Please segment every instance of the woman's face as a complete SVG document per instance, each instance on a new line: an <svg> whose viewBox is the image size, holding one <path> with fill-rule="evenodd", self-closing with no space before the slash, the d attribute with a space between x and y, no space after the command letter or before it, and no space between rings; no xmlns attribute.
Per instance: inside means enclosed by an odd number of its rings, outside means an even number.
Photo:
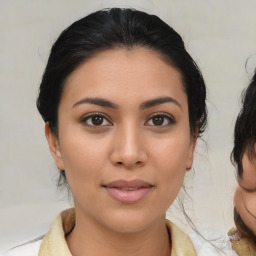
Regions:
<svg viewBox="0 0 256 256"><path fill-rule="evenodd" d="M249 227L256 236L256 159L249 159L248 155L246 152L243 156L242 160L243 168L243 173L241 178L239 181L239 185L235 193L235 203L237 210L247 227Z"/></svg>
<svg viewBox="0 0 256 256"><path fill-rule="evenodd" d="M104 51L81 64L67 79L58 110L58 140L51 132L46 124L46 133L53 156L59 169L65 170L68 182L73 195L78 220L82 218L119 232L134 232L142 230L165 217L165 212L172 203L180 190L186 169L192 166L195 141L190 131L187 98L180 73L163 59L157 52L144 48L137 48L131 50L119 49Z"/></svg>

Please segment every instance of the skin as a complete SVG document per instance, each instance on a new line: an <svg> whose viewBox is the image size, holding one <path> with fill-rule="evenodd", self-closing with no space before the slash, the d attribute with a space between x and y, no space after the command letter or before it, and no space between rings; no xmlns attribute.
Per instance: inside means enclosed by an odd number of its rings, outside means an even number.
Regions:
<svg viewBox="0 0 256 256"><path fill-rule="evenodd" d="M45 129L50 149L58 168L65 170L69 185L73 194L76 213L76 226L66 239L72 255L124 255L159 255L171 255L171 246L165 224L165 213L176 197L181 187L186 170L191 169L195 144L195 138L190 131L187 99L180 73L157 52L144 48L136 48L131 50L122 49L108 50L99 53L79 66L67 79L58 110L58 139L51 131L47 123ZM152 184L152 189L143 199L135 203L124 204L112 198L102 185L119 179L131 180L139 179ZM95 103L85 102L85 98L100 98L110 102L116 107L101 106ZM95 126L89 114L97 112L104 115L102 124ZM168 97L174 100L151 105L144 103L151 100ZM159 114L163 123L156 125L152 116Z"/></svg>
<svg viewBox="0 0 256 256"><path fill-rule="evenodd" d="M239 181L239 185L236 190L234 198L234 200L237 210L247 227L249 227L253 232L256 236L256 179L256 159L249 159L248 155L249 154L245 153L242 159L243 169L243 173L242 177Z"/></svg>

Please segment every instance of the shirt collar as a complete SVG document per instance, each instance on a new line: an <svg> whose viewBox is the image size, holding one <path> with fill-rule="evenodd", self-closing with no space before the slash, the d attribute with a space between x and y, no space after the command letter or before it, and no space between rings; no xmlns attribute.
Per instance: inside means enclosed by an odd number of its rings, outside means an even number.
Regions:
<svg viewBox="0 0 256 256"><path fill-rule="evenodd" d="M255 256L256 254L255 248L251 242L248 239L241 236L236 228L232 228L228 233L230 240L231 241L233 250L237 253L238 256L246 255L247 256Z"/></svg>
<svg viewBox="0 0 256 256"><path fill-rule="evenodd" d="M71 232L75 225L75 211L73 207L64 211L59 214L55 220L50 230L46 235L43 240L40 247L38 256L53 256L57 255L68 256L72 256L70 252L66 242L65 237L69 232ZM171 235L172 245L172 251L171 255L174 256L187 256L185 255L195 256L197 255L193 245L189 237L184 233L174 224L166 219L166 226L169 231Z"/></svg>

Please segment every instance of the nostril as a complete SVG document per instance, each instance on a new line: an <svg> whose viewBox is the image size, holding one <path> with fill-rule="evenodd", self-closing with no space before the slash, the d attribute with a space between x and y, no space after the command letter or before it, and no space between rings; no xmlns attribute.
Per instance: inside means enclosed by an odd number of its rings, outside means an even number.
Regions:
<svg viewBox="0 0 256 256"><path fill-rule="evenodd" d="M118 162L115 163L120 166L123 165L123 162L120 161ZM142 161L138 161L134 164L137 165L141 165L142 163Z"/></svg>

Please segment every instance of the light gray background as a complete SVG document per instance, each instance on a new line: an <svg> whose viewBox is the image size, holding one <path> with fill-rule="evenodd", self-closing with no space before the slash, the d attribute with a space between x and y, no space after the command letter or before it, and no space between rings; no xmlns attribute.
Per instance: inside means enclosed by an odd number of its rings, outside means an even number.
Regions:
<svg viewBox="0 0 256 256"><path fill-rule="evenodd" d="M52 221L60 210L69 207L68 200L61 200L63 196L57 192L55 184L57 173L44 136L44 124L36 110L35 103L41 76L45 67L51 45L63 29L74 21L93 11L106 7L120 6L125 7L133 7L158 15L182 35L188 50L200 67L208 88L209 125L204 138L207 144L200 140L195 157L194 172L188 173L187 183L188 191L192 197L192 202L185 200L190 215L202 231L214 230L224 234L233 225L232 216L232 197L235 185L234 170L229 159L232 148L232 139L234 122L240 106L240 93L248 83L248 75L245 69L245 63L250 55L248 69L250 73L256 65L256 0L159 0L121 1L79 0L75 1L59 0L52 1L14 0L0 0L0 123L0 243L0 250L4 250L12 246L40 235L47 231ZM175 207L167 215L177 223L185 222ZM182 224L183 229L189 228Z"/></svg>

